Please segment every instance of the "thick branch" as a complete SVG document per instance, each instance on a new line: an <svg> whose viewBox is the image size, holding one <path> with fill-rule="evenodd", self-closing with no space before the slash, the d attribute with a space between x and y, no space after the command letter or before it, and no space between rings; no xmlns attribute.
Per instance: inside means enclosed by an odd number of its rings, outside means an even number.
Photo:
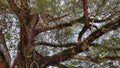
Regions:
<svg viewBox="0 0 120 68"><path fill-rule="evenodd" d="M111 22L107 24L100 29L97 30L89 35L80 45L74 46L74 47L63 51L49 58L47 57L42 60L47 60L45 61L49 60L50 61L43 63L45 62L41 63L43 65L40 67L45 67L52 64L56 64L63 61L73 58L74 56L75 55L81 52L84 52L95 39L110 31L116 29L120 26L120 20L118 19L117 21L113 22Z"/></svg>

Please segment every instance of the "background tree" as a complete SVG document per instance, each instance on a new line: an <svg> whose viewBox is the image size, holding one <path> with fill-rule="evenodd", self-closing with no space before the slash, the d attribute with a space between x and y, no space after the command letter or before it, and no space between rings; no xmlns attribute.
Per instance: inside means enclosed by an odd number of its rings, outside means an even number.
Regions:
<svg viewBox="0 0 120 68"><path fill-rule="evenodd" d="M119 60L119 47L114 46L111 42L112 46L104 43L107 43L105 42L101 42L104 44L101 44L95 43L96 39L97 39L101 36L110 31L118 29L118 33L119 31L120 22L119 17L120 17L119 0L99 0L101 1L92 0L86 1L88 0L34 0L4 0L0 0L0 30L0 34L1 52L4 53L5 58L6 59L2 58L3 62L5 62L6 66L16 68L18 67L23 68L44 68L50 66L65 67L61 62L68 60L72 59L83 60L91 61L95 63L100 63L104 61L111 60ZM120 36L116 37L114 37L110 36L108 40L115 39L118 41L118 45L120 37ZM78 54L82 53L82 52L88 56L78 55ZM51 53L47 51L49 48L49 51L57 51L55 52L51 52ZM99 22L99 26L95 25L98 24ZM101 46L101 49L97 49L100 48ZM109 56L105 56L108 55L109 53ZM111 50L111 52L108 51Z"/></svg>

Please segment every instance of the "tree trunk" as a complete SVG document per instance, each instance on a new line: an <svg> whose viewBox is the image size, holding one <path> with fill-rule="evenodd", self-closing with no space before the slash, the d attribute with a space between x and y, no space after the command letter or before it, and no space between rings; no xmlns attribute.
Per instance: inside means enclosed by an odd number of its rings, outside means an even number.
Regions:
<svg viewBox="0 0 120 68"><path fill-rule="evenodd" d="M19 68L37 68L33 66L36 66L39 64L36 64L35 60L36 56L35 55L36 53L33 47L32 49L31 47L34 46L34 34L33 30L34 32L34 27L38 21L38 17L39 18L37 14L33 14L35 15L29 15L26 17L27 16L22 16L20 20L21 21L20 26L20 41L18 46L18 50L17 57L15 60L14 65L13 67L17 65ZM25 18L22 18L23 17ZM25 20L22 20L23 19ZM32 63L34 64L31 64Z"/></svg>

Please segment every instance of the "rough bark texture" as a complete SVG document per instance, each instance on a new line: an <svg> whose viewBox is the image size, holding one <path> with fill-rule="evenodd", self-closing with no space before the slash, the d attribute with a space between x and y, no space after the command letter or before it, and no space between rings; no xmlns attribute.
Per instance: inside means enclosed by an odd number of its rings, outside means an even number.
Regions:
<svg viewBox="0 0 120 68"><path fill-rule="evenodd" d="M31 47L35 45L34 42L34 37L38 34L45 31L57 28L58 29L60 29L67 26L71 26L73 22L75 21L71 21L72 23L59 25L54 27L43 29L45 30L41 29L35 29L35 27L38 22L39 18L39 14L35 13L37 14L30 14L30 9L28 9L27 0L20 0L22 5L21 4L21 8L18 8L15 3L14 0L7 0L9 5L10 5L11 10L12 9L19 19L20 23L20 41L18 45L18 49L17 58L15 58L15 61L13 65L13 68L17 66L19 68L44 68L50 65L55 65L59 66L60 62L67 60L68 60L74 57L74 55L78 54L78 53L86 51L86 50L95 39L112 30L116 29L118 29L116 28L120 26L120 20L118 19L115 20L117 21L111 22L109 23L104 26L102 27L104 28L99 29L94 32L91 33L86 39L81 42L79 43L79 40L78 41L79 44L76 44L78 45L72 44L76 46L74 46L57 54L52 56L48 56L44 57L42 56L38 53L32 48ZM82 19L86 21L84 21L85 23L85 29L83 29L83 32L85 32L89 25L89 21L87 9L87 0L84 0L84 15L85 19L81 18ZM82 20L77 19L78 22ZM2 66L5 64L0 65ZM81 35L80 33L79 37ZM2 59L4 59L3 57ZM2 68L1 66L0 68ZM83 36L83 33L82 34Z"/></svg>
<svg viewBox="0 0 120 68"><path fill-rule="evenodd" d="M17 66L21 66L21 68L30 68L30 64L31 64L33 60L34 59L30 57L33 57L33 53L34 49L28 47L30 47L34 45L33 41L34 43L33 39L34 41L34 34L33 30L34 32L34 27L38 21L38 15L34 14L36 15L30 15L26 17L31 17L31 20L30 20L26 18L25 19L24 17L25 21L21 23L23 24L20 26L20 42L18 47L19 51L18 49L19 53L18 51L18 57L17 62L18 62L21 64Z"/></svg>

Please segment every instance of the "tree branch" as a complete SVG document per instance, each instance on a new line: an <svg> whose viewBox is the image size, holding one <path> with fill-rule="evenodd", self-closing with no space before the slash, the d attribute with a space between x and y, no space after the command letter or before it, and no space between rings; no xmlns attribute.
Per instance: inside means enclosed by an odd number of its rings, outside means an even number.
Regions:
<svg viewBox="0 0 120 68"><path fill-rule="evenodd" d="M59 17L55 17L49 20L48 22L49 22L53 21L58 20L69 15L70 14L66 14L64 15Z"/></svg>
<svg viewBox="0 0 120 68"><path fill-rule="evenodd" d="M79 34L78 39L78 44L82 43L81 42L81 39L83 35L89 27L90 26L85 26L85 24L82 30Z"/></svg>
<svg viewBox="0 0 120 68"><path fill-rule="evenodd" d="M39 15L38 14L35 14L31 15L32 19L31 17L30 27L33 29L35 29L35 27L37 24L39 20Z"/></svg>
<svg viewBox="0 0 120 68"><path fill-rule="evenodd" d="M73 58L73 59L84 60L90 61L91 58L87 56L79 56L75 55Z"/></svg>
<svg viewBox="0 0 120 68"><path fill-rule="evenodd" d="M83 0L83 4L84 14L85 21L84 19L85 26L89 26L89 22L88 13L88 9L87 11L88 7L88 3L87 0Z"/></svg>
<svg viewBox="0 0 120 68"><path fill-rule="evenodd" d="M81 43L79 44L81 45L74 46L74 47L63 51L57 54L52 56L53 57L46 57L43 59L41 59L45 61L46 59L46 61L49 60L49 61L44 63L44 62L40 64L42 65L41 68L44 67L48 66L49 65L58 63L63 61L68 60L74 57L74 55L78 54L78 53L86 51L86 50L93 41L97 38L110 31L116 29L120 26L120 21L118 18L115 22L111 22L107 24L100 29L97 30L93 32Z"/></svg>
<svg viewBox="0 0 120 68"><path fill-rule="evenodd" d="M40 33L43 32L54 29L60 29L71 26L74 24L75 24L81 21L83 18L82 17L77 19L70 21L72 22L66 23L65 23L51 27L47 27L43 29L44 28L41 28L35 29L34 34L35 32L35 36Z"/></svg>
<svg viewBox="0 0 120 68"><path fill-rule="evenodd" d="M78 39L78 44L82 43L81 42L81 39L83 35L90 26L89 22L88 13L88 9L87 11L88 7L88 3L87 0L83 0L83 4L84 16L85 19L84 20L85 25L84 26L82 30L79 34Z"/></svg>
<svg viewBox="0 0 120 68"><path fill-rule="evenodd" d="M35 44L34 42L34 47L37 46L46 45L44 46L57 47L68 47L77 46L79 44L77 43L72 43L60 44L53 44L55 43L51 44L53 43L43 42L36 42ZM93 43L89 46L100 46L100 44Z"/></svg>
<svg viewBox="0 0 120 68"><path fill-rule="evenodd" d="M78 18L69 22L70 23L65 23L61 24L51 27L46 27L43 29L44 28L39 28L35 29L34 34L35 32L35 36L40 33L43 32L55 29L61 29L67 27L69 27L77 23L83 23L84 21L84 17L80 17L82 18ZM94 23L103 22L104 22L108 19L101 20L90 18L89 17L89 22L92 22L94 19Z"/></svg>
<svg viewBox="0 0 120 68"><path fill-rule="evenodd" d="M15 0L7 0L8 3L10 7L15 13L18 17L20 13L20 9L19 9L14 1Z"/></svg>
<svg viewBox="0 0 120 68"><path fill-rule="evenodd" d="M76 56L76 55L72 58L75 59L80 60L84 60L91 61L95 63L100 63L104 61L111 60L116 60L120 61L120 57L107 57L95 59L88 56Z"/></svg>
<svg viewBox="0 0 120 68"><path fill-rule="evenodd" d="M20 0L21 2L21 8L23 8L28 9L28 5L27 0Z"/></svg>
<svg viewBox="0 0 120 68"><path fill-rule="evenodd" d="M0 40L2 44L6 55L5 56L7 62L10 66L11 59L10 54L8 50L10 49L7 48L6 41L4 35L2 31L2 29L0 29Z"/></svg>
<svg viewBox="0 0 120 68"><path fill-rule="evenodd" d="M55 44L44 42L38 42L34 44L36 45L34 46L43 45L44 45L52 47L69 47L77 45L77 43L72 43L60 44Z"/></svg>

